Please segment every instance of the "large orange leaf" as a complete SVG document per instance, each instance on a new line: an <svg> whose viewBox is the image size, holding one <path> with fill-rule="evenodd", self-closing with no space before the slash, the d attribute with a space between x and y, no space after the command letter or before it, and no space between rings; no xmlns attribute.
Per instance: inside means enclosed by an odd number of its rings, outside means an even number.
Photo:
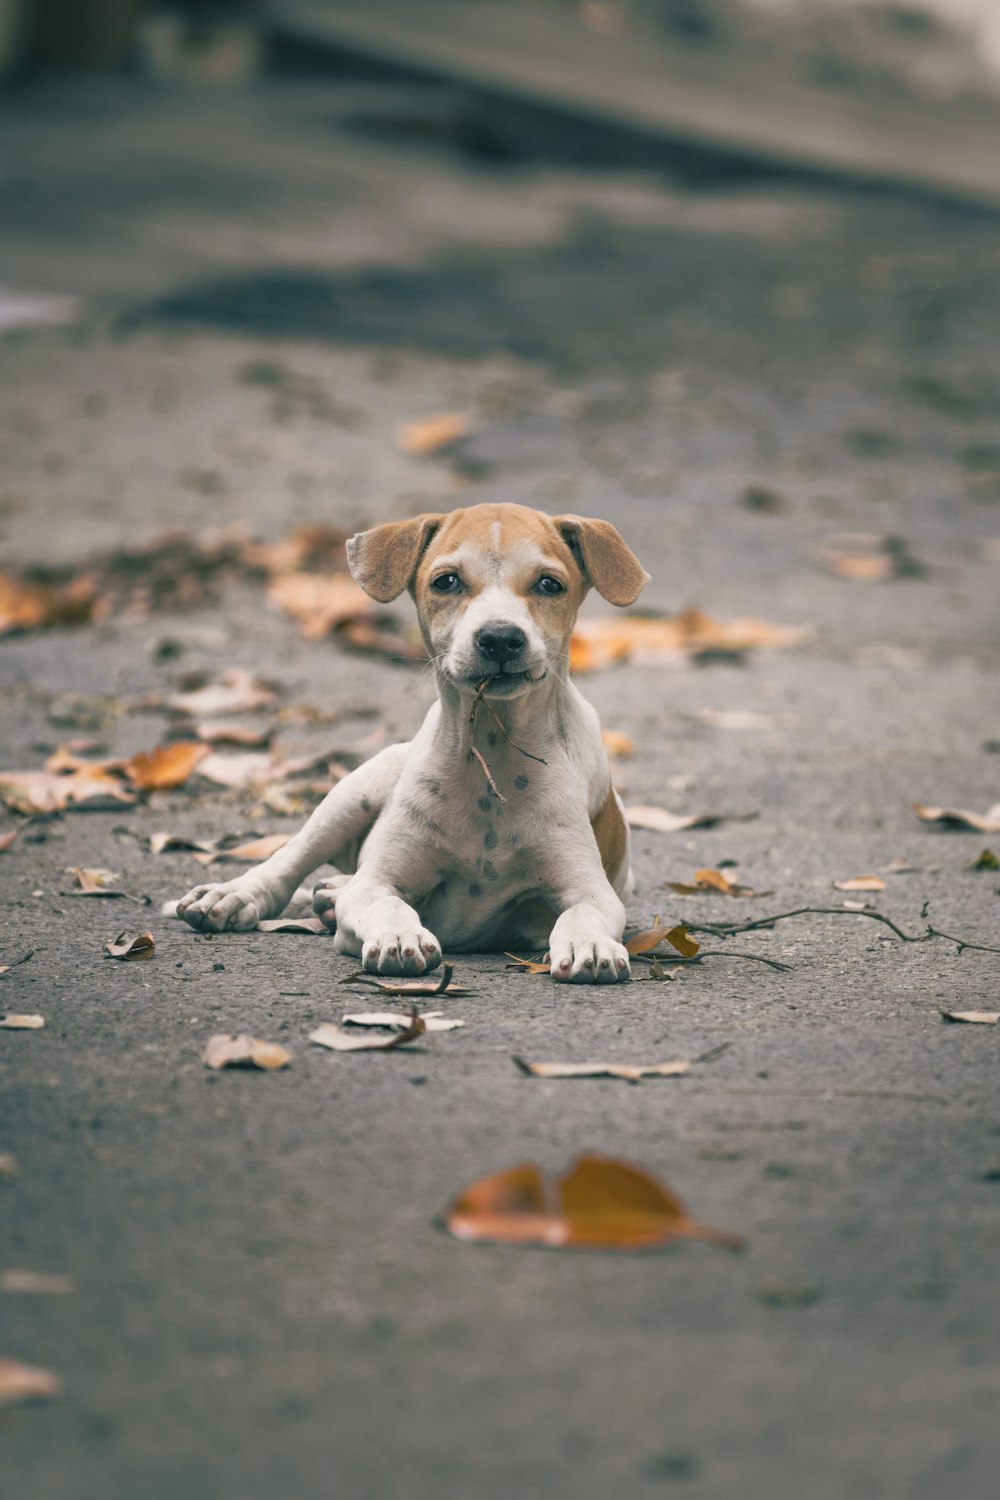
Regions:
<svg viewBox="0 0 1000 1500"><path fill-rule="evenodd" d="M199 742L177 741L146 752L137 752L125 765L126 772L132 784L141 791L177 788L186 781L200 761L210 753L208 745Z"/></svg>
<svg viewBox="0 0 1000 1500"><path fill-rule="evenodd" d="M614 1159L591 1154L579 1157L562 1178L551 1178L533 1163L520 1164L474 1182L464 1189L447 1209L443 1224L454 1237L467 1241L529 1244L558 1248L600 1248L637 1250L661 1247L680 1237L703 1239L730 1249L739 1249L743 1242L739 1236L694 1221L675 1194L643 1169Z"/></svg>

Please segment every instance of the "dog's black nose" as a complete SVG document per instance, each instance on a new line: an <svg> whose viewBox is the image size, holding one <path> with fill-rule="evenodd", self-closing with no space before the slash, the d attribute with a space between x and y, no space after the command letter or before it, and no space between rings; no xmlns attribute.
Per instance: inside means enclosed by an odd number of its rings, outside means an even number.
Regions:
<svg viewBox="0 0 1000 1500"><path fill-rule="evenodd" d="M490 622L480 628L475 637L476 646L484 656L495 660L498 664L519 654L527 644L527 638L525 632L517 626L501 622Z"/></svg>

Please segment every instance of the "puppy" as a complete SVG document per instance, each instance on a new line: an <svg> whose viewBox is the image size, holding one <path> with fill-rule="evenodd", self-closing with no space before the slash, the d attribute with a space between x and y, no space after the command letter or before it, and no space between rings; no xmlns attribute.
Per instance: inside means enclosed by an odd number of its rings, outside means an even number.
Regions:
<svg viewBox="0 0 1000 1500"><path fill-rule="evenodd" d="M578 609L590 586L618 607L633 604L649 577L613 525L570 515L554 519L520 505L484 505L377 526L350 539L347 558L354 578L373 599L386 603L410 589L437 680L438 696L413 741L388 747L339 782L292 840L260 866L224 884L197 886L178 903L178 915L200 931L245 930L281 912L303 877L327 863L339 869L314 890L314 910L336 934L337 951L360 957L366 972L415 976L440 964L442 953L547 946L555 982L615 983L629 979L629 958L621 940L631 879L629 835L621 804L613 788L596 712L568 678L569 642Z"/></svg>

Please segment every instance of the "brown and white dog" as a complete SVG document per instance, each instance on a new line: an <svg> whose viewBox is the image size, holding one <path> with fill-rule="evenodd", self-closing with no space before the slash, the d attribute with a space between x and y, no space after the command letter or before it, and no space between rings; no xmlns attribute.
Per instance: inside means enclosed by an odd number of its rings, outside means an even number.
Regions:
<svg viewBox="0 0 1000 1500"><path fill-rule="evenodd" d="M442 952L548 946L554 981L607 983L629 978L629 959L621 940L631 879L628 828L611 779L596 712L568 678L569 642L579 605L590 586L619 607L633 603L649 577L611 523L572 516L553 518L519 505L486 505L376 526L348 543L350 569L363 590L382 603L410 589L437 678L438 696L413 741L388 747L338 783L295 837L262 865L224 884L197 886L178 903L177 914L201 931L244 930L280 913L303 878L326 863L346 872L321 881L313 893L314 909L335 932L338 951L360 957L367 972L416 975L439 964Z"/></svg>

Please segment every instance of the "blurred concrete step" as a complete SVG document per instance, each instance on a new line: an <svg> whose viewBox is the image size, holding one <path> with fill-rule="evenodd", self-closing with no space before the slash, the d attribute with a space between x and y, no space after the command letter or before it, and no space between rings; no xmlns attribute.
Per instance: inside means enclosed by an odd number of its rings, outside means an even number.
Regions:
<svg viewBox="0 0 1000 1500"><path fill-rule="evenodd" d="M642 134L667 146L688 143L710 150L798 169L900 185L1000 208L1000 101L956 99L935 103L802 84L779 64L749 63L732 52L677 46L635 16L621 32L604 34L585 28L575 11L482 0L272 0L264 7L273 30L298 40L485 90L494 95Z"/></svg>

